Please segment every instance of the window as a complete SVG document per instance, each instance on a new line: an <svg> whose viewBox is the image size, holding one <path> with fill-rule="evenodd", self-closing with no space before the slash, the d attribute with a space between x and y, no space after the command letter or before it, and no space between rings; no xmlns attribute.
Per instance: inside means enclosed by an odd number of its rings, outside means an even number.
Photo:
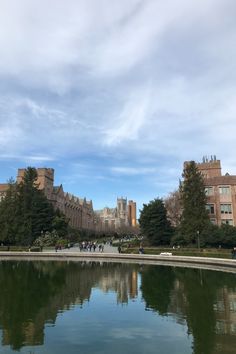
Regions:
<svg viewBox="0 0 236 354"><path fill-rule="evenodd" d="M231 312L232 311L236 312L236 301L230 301L229 304Z"/></svg>
<svg viewBox="0 0 236 354"><path fill-rule="evenodd" d="M222 221L221 219L221 224L233 225L233 220L231 219L223 219Z"/></svg>
<svg viewBox="0 0 236 354"><path fill-rule="evenodd" d="M214 218L210 218L210 222L215 225L217 224L216 219Z"/></svg>
<svg viewBox="0 0 236 354"><path fill-rule="evenodd" d="M232 214L232 209L231 204L221 204L220 207L221 214Z"/></svg>
<svg viewBox="0 0 236 354"><path fill-rule="evenodd" d="M212 196L213 194L213 187L205 187L205 192L206 196Z"/></svg>
<svg viewBox="0 0 236 354"><path fill-rule="evenodd" d="M219 193L225 195L229 195L230 193L230 187L228 186L221 186L223 187L219 187Z"/></svg>
<svg viewBox="0 0 236 354"><path fill-rule="evenodd" d="M214 208L214 204L207 204L206 206L206 210L207 210L209 214L214 214L215 213Z"/></svg>

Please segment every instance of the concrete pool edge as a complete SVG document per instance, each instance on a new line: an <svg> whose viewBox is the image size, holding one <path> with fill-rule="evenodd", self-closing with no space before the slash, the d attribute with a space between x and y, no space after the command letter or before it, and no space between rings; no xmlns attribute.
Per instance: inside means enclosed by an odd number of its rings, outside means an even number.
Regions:
<svg viewBox="0 0 236 354"><path fill-rule="evenodd" d="M158 264L187 267L188 266L199 268L203 268L219 270L223 271L227 269L233 272L236 272L236 260L231 259L227 259L203 257L182 256L156 255L134 254L101 253L95 252L88 253L82 252L67 252L63 251L55 252L13 252L9 251L7 252L0 252L0 260L7 260L11 259L24 260L72 260L91 261L122 262L129 263Z"/></svg>

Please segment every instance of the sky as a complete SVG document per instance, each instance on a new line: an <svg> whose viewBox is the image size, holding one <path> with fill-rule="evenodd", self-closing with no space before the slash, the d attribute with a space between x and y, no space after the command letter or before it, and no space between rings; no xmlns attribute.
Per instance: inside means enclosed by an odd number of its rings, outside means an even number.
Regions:
<svg viewBox="0 0 236 354"><path fill-rule="evenodd" d="M136 201L139 209L146 203L158 197L164 197L177 188L185 160L201 161L203 156L215 155L221 160L223 173L236 174L236 0L230 0L77 0L0 0L0 184L17 175L17 168L32 167L50 167L55 169L55 185L62 184L65 191L93 201L94 209L115 206L117 197L123 196Z"/></svg>

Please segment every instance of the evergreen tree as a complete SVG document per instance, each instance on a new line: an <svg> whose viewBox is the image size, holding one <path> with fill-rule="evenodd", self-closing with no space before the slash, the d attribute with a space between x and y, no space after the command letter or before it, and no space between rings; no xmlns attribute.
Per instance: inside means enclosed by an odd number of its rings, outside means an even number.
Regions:
<svg viewBox="0 0 236 354"><path fill-rule="evenodd" d="M56 209L54 217L52 223L52 227L57 233L59 237L63 237L67 236L68 232L68 228L69 220L59 209Z"/></svg>
<svg viewBox="0 0 236 354"><path fill-rule="evenodd" d="M195 162L191 161L185 167L182 175L184 180L180 185L180 194L183 211L182 211L180 227L179 230L184 239L186 243L192 243L196 242L197 234L201 234L205 229L209 227L210 221L208 213L206 209L206 197L204 183L202 175L200 171L199 171Z"/></svg>
<svg viewBox="0 0 236 354"><path fill-rule="evenodd" d="M68 221L62 213L58 211L55 212L51 203L47 199L44 194L43 191L38 189L39 185L36 183L37 179L37 173L36 168L28 167L21 183L17 185L12 179L9 183L9 187L5 196L0 204L0 242L14 244L29 245L33 244L34 240L49 230L50 233L54 228L61 236L65 236L67 232Z"/></svg>
<svg viewBox="0 0 236 354"><path fill-rule="evenodd" d="M164 244L165 245L170 243L171 235L172 237L173 230L169 221L167 218L167 213L166 209L162 200L157 198L148 204L143 204L143 210L141 211L139 220L141 231L150 241L151 244L158 245Z"/></svg>
<svg viewBox="0 0 236 354"><path fill-rule="evenodd" d="M17 227L16 218L17 217L16 212L17 197L16 190L17 188L16 184L13 179L10 179L8 183L8 189L6 193L6 195L2 200L0 204L0 242L2 242L6 244L13 243L15 239L15 235L17 231Z"/></svg>
<svg viewBox="0 0 236 354"><path fill-rule="evenodd" d="M39 190L36 182L37 178L37 173L36 168L28 167L25 172L22 182L18 186L18 216L19 228L17 243L26 244L32 244L35 239L40 236L42 232L51 231L52 229L52 223L54 216L53 206L49 203L42 190Z"/></svg>

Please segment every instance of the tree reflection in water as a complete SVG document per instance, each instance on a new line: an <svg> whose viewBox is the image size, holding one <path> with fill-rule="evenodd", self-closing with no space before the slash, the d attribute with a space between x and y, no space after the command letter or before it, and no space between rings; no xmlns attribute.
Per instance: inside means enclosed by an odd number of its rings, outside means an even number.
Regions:
<svg viewBox="0 0 236 354"><path fill-rule="evenodd" d="M175 317L177 322L182 323L187 322L189 334L193 335L193 354L214 354L219 352L224 354L235 353L236 341L236 275L198 269L179 268L160 266L161 267L148 266L142 273L142 296L146 303L148 309L156 311L161 315ZM224 351L222 352L222 344L227 336L230 344L227 347L224 343ZM234 305L234 311L229 311L230 303Z"/></svg>
<svg viewBox="0 0 236 354"><path fill-rule="evenodd" d="M76 262L50 262L2 261L0 268L0 287L2 290L0 293L0 325L3 332L3 345L11 345L12 348L17 350L26 345L35 345L43 344L44 338L44 327L46 323L54 324L58 313L67 310L73 305L77 304L82 307L84 301L89 301L92 289L97 286L106 292L111 290L117 292L117 301L122 303L126 302L137 295L137 275L136 266L131 267L125 264L113 264L94 262L74 263Z"/></svg>
<svg viewBox="0 0 236 354"><path fill-rule="evenodd" d="M140 273L140 294L145 303L145 309L155 312L160 316L168 316L180 324L187 325L188 332L193 338L193 354L233 354L236 346L236 274L231 274L195 269L179 268L163 266L143 266L114 263L84 262L53 262L1 261L0 266L0 326L2 330L2 345L10 345L12 349L17 350L24 346L35 345L42 345L44 341L44 333L45 325L55 325L58 313L65 311L76 305L82 308L84 303L90 301L93 289L97 288L104 292L112 292L116 294L117 303L125 303L138 296L138 273Z"/></svg>

